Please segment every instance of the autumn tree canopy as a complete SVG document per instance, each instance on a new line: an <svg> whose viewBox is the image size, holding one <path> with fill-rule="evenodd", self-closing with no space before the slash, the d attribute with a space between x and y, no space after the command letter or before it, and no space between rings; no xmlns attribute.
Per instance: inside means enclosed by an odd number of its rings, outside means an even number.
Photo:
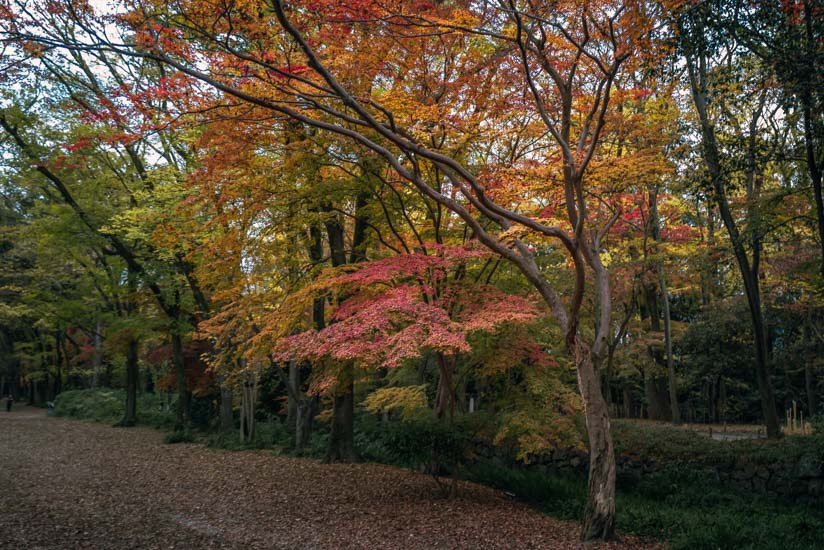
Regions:
<svg viewBox="0 0 824 550"><path fill-rule="evenodd" d="M769 437L781 437L780 413L791 400L803 403L808 417L820 413L824 223L821 176L824 157L822 7L810 1L446 1L122 1L105 7L83 0L1 0L0 258L3 385L42 401L67 386L124 384L130 396L125 425L136 422L135 396L146 379L177 396L177 430L187 430L197 401L215 397L223 429L231 430L238 398L242 433L250 440L270 383L300 452L318 421L330 422L329 461L356 461L355 414L425 409L444 422L486 407L496 442L513 441L522 460L565 444L589 448L589 485L582 539L608 539L614 535L616 466L609 418L619 416L680 422L737 420L764 423ZM747 314L731 329L730 310Z"/></svg>

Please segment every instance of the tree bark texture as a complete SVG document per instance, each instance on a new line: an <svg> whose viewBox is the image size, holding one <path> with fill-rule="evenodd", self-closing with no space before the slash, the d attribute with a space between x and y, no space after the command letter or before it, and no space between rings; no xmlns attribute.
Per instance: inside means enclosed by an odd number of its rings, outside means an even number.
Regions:
<svg viewBox="0 0 824 550"><path fill-rule="evenodd" d="M589 470L588 495L584 520L581 533L582 540L609 539L614 536L615 524L615 487L616 471L613 442L610 431L610 423L607 404L603 397L595 368L592 359L590 349L584 345L578 345L576 349L576 363L579 388L583 397L588 436L590 461Z"/></svg>
<svg viewBox="0 0 824 550"><path fill-rule="evenodd" d="M354 447L354 385L353 381L354 369L350 361L342 366L337 388L342 392L333 396L333 414L329 448L324 463L346 463L357 462L359 458Z"/></svg>

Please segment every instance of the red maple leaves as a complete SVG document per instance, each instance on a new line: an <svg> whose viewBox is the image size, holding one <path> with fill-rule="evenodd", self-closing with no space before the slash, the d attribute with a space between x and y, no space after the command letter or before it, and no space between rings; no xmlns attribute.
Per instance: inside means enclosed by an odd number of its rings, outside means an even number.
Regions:
<svg viewBox="0 0 824 550"><path fill-rule="evenodd" d="M460 247L433 247L434 255L419 253L399 255L367 263L356 271L334 276L330 279L330 287L343 297L332 316L332 324L320 331L308 331L282 339L277 344L276 357L283 360L290 359L313 361L329 358L338 361L352 360L364 366L393 368L402 365L405 360L421 357L425 351L433 351L446 356L455 356L472 352L468 336L474 333L493 333L505 325L530 323L539 315L536 305L524 298L504 293L490 285L476 284L462 275L468 262L483 255L481 251Z"/></svg>

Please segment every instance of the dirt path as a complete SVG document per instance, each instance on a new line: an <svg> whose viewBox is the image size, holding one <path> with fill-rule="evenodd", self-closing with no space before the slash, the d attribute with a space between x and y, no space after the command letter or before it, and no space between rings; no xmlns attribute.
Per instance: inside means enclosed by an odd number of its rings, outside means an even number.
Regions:
<svg viewBox="0 0 824 550"><path fill-rule="evenodd" d="M578 548L576 525L551 519L516 503L506 501L489 488L465 485L462 498L454 501L433 500L431 480L408 471L372 464L323 466L311 460L277 457L265 452L231 452L212 450L193 444L163 445L160 432L143 428L121 429L91 423L46 417L42 410L15 406L13 413L0 412L0 548L469 548ZM639 548L638 543L586 548Z"/></svg>

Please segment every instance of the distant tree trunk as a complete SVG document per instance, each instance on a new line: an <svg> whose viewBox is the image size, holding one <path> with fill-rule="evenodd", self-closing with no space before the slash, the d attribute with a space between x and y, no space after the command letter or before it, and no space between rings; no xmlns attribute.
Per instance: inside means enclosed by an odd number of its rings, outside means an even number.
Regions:
<svg viewBox="0 0 824 550"><path fill-rule="evenodd" d="M139 364L138 359L139 341L136 335L132 334L129 338L127 345L126 370L126 406L124 418L120 423L121 426L130 427L136 425L137 401L137 395L139 383Z"/></svg>
<svg viewBox="0 0 824 550"><path fill-rule="evenodd" d="M710 99L708 95L708 53L705 48L703 14L697 12L690 14L694 36L684 28L684 19L680 23L682 45L686 51L685 57L693 100L699 119L704 162L713 188L713 197L728 233L742 279L749 309L753 332L756 360L755 368L765 426L769 438L781 437L773 389L769 374L766 338L759 280L760 239L757 230L752 230L752 263L748 257L745 245L726 193L727 180L721 165L720 154L716 139L715 129L709 115L708 107ZM754 142L757 118L752 119L750 142ZM748 217L757 218L757 213L748 212Z"/></svg>
<svg viewBox="0 0 824 550"><path fill-rule="evenodd" d="M650 319L650 330L657 332L661 331L660 320L660 314L658 304L657 292L658 290L657 285L653 282L648 282L643 285L644 291L644 304L646 309L646 313Z"/></svg>
<svg viewBox="0 0 824 550"><path fill-rule="evenodd" d="M129 334L127 346L126 367L126 400L125 413L120 425L124 427L130 427L135 425L137 421L137 396L140 382L139 377L139 336L132 330ZM135 316L136 306L134 295L137 290L138 277L133 269L128 269L127 282L129 293L124 304L124 311L127 317Z"/></svg>
<svg viewBox="0 0 824 550"><path fill-rule="evenodd" d="M258 379L257 372L250 370L246 367L246 359L241 359L241 368L244 370L241 391L240 438L245 443L250 443L254 441L256 428L255 413L258 389Z"/></svg>
<svg viewBox="0 0 824 550"><path fill-rule="evenodd" d="M103 327L100 319L98 318L96 325L93 343L94 341L94 347L92 365L92 388L98 388L100 384L100 375L102 363L102 333Z"/></svg>
<svg viewBox="0 0 824 550"><path fill-rule="evenodd" d="M822 192L822 164L821 148L824 137L824 125L821 121L822 114L820 110L815 108L816 102L813 96L813 92L821 93L820 84L820 79L816 79L811 75L820 74L816 67L815 58L821 59L820 51L816 52L817 44L821 44L821 37L816 38L813 28L814 18L822 16L820 12L815 11L816 0L803 0L805 39L805 65L803 69L808 73L805 78L801 80L804 84L799 97L802 108L806 161L813 192L820 248L820 260L819 273L824 279L824 196Z"/></svg>
<svg viewBox="0 0 824 550"><path fill-rule="evenodd" d="M717 263L713 255L713 251L715 244L715 229L711 201L707 201L706 220L701 210L701 201L696 201L696 218L698 225L701 230L701 237L707 246L708 252L702 261L700 275L701 302L702 306L708 306L714 301L715 290L717 287ZM706 235L703 231L706 226Z"/></svg>
<svg viewBox="0 0 824 550"><path fill-rule="evenodd" d="M443 418L445 415L450 422L454 415L455 403L454 384L453 379L455 364L448 360L444 355L439 353L438 358L440 376L439 376L435 399L434 414L436 418Z"/></svg>
<svg viewBox="0 0 824 550"><path fill-rule="evenodd" d="M669 416L666 400L666 392L667 394L666 384L661 378L657 377L653 371L658 366L649 365L644 370L644 387L647 409L647 415L650 420L667 420Z"/></svg>
<svg viewBox="0 0 824 550"><path fill-rule="evenodd" d="M299 384L300 373L295 361L288 361L288 374L286 379L288 403L287 404L287 414L286 425L287 429L290 433L295 434L297 430L297 426L298 404L297 391L299 391L300 383Z"/></svg>
<svg viewBox="0 0 824 550"><path fill-rule="evenodd" d="M346 362L341 367L339 376L333 396L333 414L329 444L325 462L329 463L342 462L357 462L359 459L354 447L354 365L350 362ZM325 222L333 266L345 265L347 261L345 250L345 243L343 226L336 217ZM353 245L353 253L357 250L361 250L362 244L356 241ZM356 212L356 216L362 215L362 212Z"/></svg>
<svg viewBox="0 0 824 550"><path fill-rule="evenodd" d="M55 352L56 374L54 382L54 392L55 396L62 392L63 367L64 357L62 343L62 331L55 331Z"/></svg>
<svg viewBox="0 0 824 550"><path fill-rule="evenodd" d="M272 365L286 387L289 401L289 415L287 419L287 427L293 435L293 446L297 455L303 454L310 440L314 417L317 413L319 399L317 395L309 397L301 389L300 369L294 361L289 361L287 369L289 374L285 375L277 364Z"/></svg>
<svg viewBox="0 0 824 550"><path fill-rule="evenodd" d="M182 339L176 322L171 334L172 346L172 360L177 381L178 397L178 401L174 431L183 431L189 428L190 419L189 404L189 392L186 377Z"/></svg>
<svg viewBox="0 0 824 550"><path fill-rule="evenodd" d="M669 392L671 408L672 422L677 425L681 423L681 415L678 400L677 382L676 377L673 357L671 328L670 305L665 275L664 276L663 266L660 266L659 273L660 284L663 298L664 314L664 328Z"/></svg>
<svg viewBox="0 0 824 550"><path fill-rule="evenodd" d="M351 362L347 362L341 370L337 387L341 393L334 396L333 409L333 414L329 448L325 459L325 463L345 462L343 463L357 462L359 458L354 447L354 369Z"/></svg>
<svg viewBox="0 0 824 550"><path fill-rule="evenodd" d="M296 454L300 455L304 454L306 448L309 444L310 440L314 417L317 411L318 399L317 395L310 398L305 398L297 401L295 423L295 432L294 445Z"/></svg>
<svg viewBox="0 0 824 550"><path fill-rule="evenodd" d="M628 387L625 384L622 389L623 405L623 412L625 418L633 418L633 404L631 395Z"/></svg>
<svg viewBox="0 0 824 550"><path fill-rule="evenodd" d="M221 373L218 377L218 381L220 390L220 410L219 414L220 418L220 432L227 433L234 429L233 406L233 393L232 388L228 386L225 375Z"/></svg>
<svg viewBox="0 0 824 550"><path fill-rule="evenodd" d="M612 390L611 386L614 369L614 359L615 353L626 335L630 321L635 313L637 305L637 293L635 285L633 284L630 302L623 303L624 309L624 315L622 319L617 332L611 341L608 338L607 345L607 364L604 377L603 389L608 408L611 413L612 403Z"/></svg>

